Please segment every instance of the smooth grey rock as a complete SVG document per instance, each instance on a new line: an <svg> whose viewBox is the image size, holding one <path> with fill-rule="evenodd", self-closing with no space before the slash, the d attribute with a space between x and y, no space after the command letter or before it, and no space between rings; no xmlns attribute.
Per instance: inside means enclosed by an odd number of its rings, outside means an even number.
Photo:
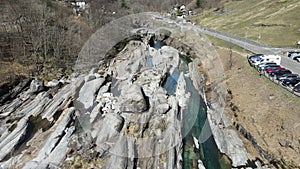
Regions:
<svg viewBox="0 0 300 169"><path fill-rule="evenodd" d="M75 79L71 79L73 80L71 84L68 84L63 87L59 92L55 94L52 100L45 109L46 110L42 113L42 117L43 119L47 118L49 121L53 121L53 115L58 111L56 110L62 109L69 103L71 102L71 98L75 95L77 88L82 85L83 81L83 79L81 78L77 78Z"/></svg>
<svg viewBox="0 0 300 169"><path fill-rule="evenodd" d="M93 106L95 99L96 92L98 91L100 87L103 83L106 80L103 78L98 78L100 79L96 79L86 82L85 83L80 90L79 93L78 101L79 101L83 104L85 109L88 109Z"/></svg>
<svg viewBox="0 0 300 169"><path fill-rule="evenodd" d="M75 130L75 128L76 127L72 126L68 128L67 128L64 130L65 134L61 140L60 140L58 144L55 148L55 149L51 151L51 153L46 159L41 162L41 165L52 165L59 166L60 162L61 163L65 157L68 150L69 150L68 146L68 142L69 142L71 136Z"/></svg>
<svg viewBox="0 0 300 169"><path fill-rule="evenodd" d="M159 88L160 88L160 82L161 84L163 74L160 74L155 72L151 69L150 69L142 72L135 82L135 84L142 86L142 88L146 96L151 97L155 91Z"/></svg>
<svg viewBox="0 0 300 169"><path fill-rule="evenodd" d="M289 146L289 142L284 139L280 139L279 142L280 146L285 147Z"/></svg>
<svg viewBox="0 0 300 169"><path fill-rule="evenodd" d="M63 134L64 134L68 124L69 124L71 119L71 114L76 110L73 108L69 108L65 110L64 111L61 116L58 120L58 123L56 127L55 125L55 130L51 134L43 147L39 152L37 157L27 162L23 168L25 169L38 168L39 164L42 164L43 161L46 160L59 144L65 144L65 142L60 142L65 140L62 140ZM65 139L69 138L70 134L75 130L71 129L66 131L66 137ZM59 158L57 159L60 159L60 155Z"/></svg>
<svg viewBox="0 0 300 169"><path fill-rule="evenodd" d="M118 135L120 132L124 124L124 118L117 114L109 113L108 114L107 113L102 121L101 120L102 124L99 126L95 126L95 124L93 129L96 131L98 131L96 141L96 145L99 146L108 140Z"/></svg>
<svg viewBox="0 0 300 169"><path fill-rule="evenodd" d="M186 82L184 78L184 75L181 71L179 78L177 82L176 93L176 98L178 101L178 105L184 109L185 109L187 102L190 97L190 94L185 91L187 91L186 88Z"/></svg>
<svg viewBox="0 0 300 169"><path fill-rule="evenodd" d="M30 85L30 91L33 93L37 93L43 90L44 90L44 85L43 81L39 80L33 80Z"/></svg>
<svg viewBox="0 0 300 169"><path fill-rule="evenodd" d="M123 80L134 80L134 76L138 74L147 67L146 60L147 49L146 45L140 42L136 41L133 41L128 44L125 47L117 56L110 66L110 71L111 69L114 73L113 74L116 79ZM107 73L110 74L110 72Z"/></svg>
<svg viewBox="0 0 300 169"><path fill-rule="evenodd" d="M27 118L32 115L35 116L39 115L49 102L50 101L49 94L45 92L41 92L36 96L34 100L33 100L29 103L24 106L21 110L16 112L16 115L19 116L26 116Z"/></svg>
<svg viewBox="0 0 300 169"><path fill-rule="evenodd" d="M120 135L118 140L114 145L114 146L110 152L111 156L107 163L105 167L107 169L126 169L128 164L127 158L128 152L127 140L125 136L121 135Z"/></svg>
<svg viewBox="0 0 300 169"><path fill-rule="evenodd" d="M123 88L121 91L121 95L118 100L119 102L119 109L121 112L132 113L140 113L146 110L147 110L148 105L147 104L143 94L142 91L141 87L136 85L131 85L126 88Z"/></svg>
<svg viewBox="0 0 300 169"><path fill-rule="evenodd" d="M16 98L13 102L8 105L5 105L7 106L0 108L4 110L0 110L1 112L0 117L4 117L8 116L16 110L23 102L23 100L19 98Z"/></svg>
<svg viewBox="0 0 300 169"><path fill-rule="evenodd" d="M26 133L27 126L28 126L26 118L22 118L18 123L16 128L8 135L4 138L1 138L0 145L0 161L4 159L3 158L11 152L12 152L15 147L23 137Z"/></svg>
<svg viewBox="0 0 300 169"><path fill-rule="evenodd" d="M155 91L151 97L152 97L151 99L151 103L150 103L152 108L154 108L155 113L162 114L166 113L169 109L170 107L168 103L168 99L166 90L164 90L164 89L160 87L161 88L159 88Z"/></svg>
<svg viewBox="0 0 300 169"><path fill-rule="evenodd" d="M134 159L137 158L136 149L136 139L132 136L128 137L127 138L128 148L128 152L126 157L128 158L128 164L127 168L130 169L134 169Z"/></svg>
<svg viewBox="0 0 300 169"><path fill-rule="evenodd" d="M88 82L96 79L96 76L92 74L90 75L89 75L85 77L85 81Z"/></svg>
<svg viewBox="0 0 300 169"><path fill-rule="evenodd" d="M172 35L170 34L172 34L170 30L164 29L160 29L156 31L155 34L156 39L162 41L166 39Z"/></svg>
<svg viewBox="0 0 300 169"><path fill-rule="evenodd" d="M175 68L179 66L180 61L179 60L179 55L178 50L175 49L175 48L168 46L164 46L156 52L151 52L150 51L150 56L152 54L153 69L161 73L165 71L165 69L169 70L170 74L172 74ZM149 49L152 50L154 49Z"/></svg>
<svg viewBox="0 0 300 169"><path fill-rule="evenodd" d="M97 104L93 109L90 115L90 123L93 123L98 115L100 114L100 110L101 104Z"/></svg>
<svg viewBox="0 0 300 169"><path fill-rule="evenodd" d="M106 155L108 155L109 151L111 147L109 144L104 143L102 144L99 146L98 145L99 149L98 147L99 156L100 158Z"/></svg>

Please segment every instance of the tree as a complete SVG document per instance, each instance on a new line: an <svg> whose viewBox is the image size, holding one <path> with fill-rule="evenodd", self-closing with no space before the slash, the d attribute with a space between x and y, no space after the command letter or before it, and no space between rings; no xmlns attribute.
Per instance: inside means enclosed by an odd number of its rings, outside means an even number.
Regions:
<svg viewBox="0 0 300 169"><path fill-rule="evenodd" d="M13 48L19 50L24 48L24 55L28 58L22 57L22 60L24 60L35 68L34 72L39 76L43 71L50 72L51 69L56 70L60 68L66 69L67 66L71 67L76 60L77 55L81 49L82 45L89 35L85 35L90 33L87 29L82 27L87 25L84 21L84 19L74 19L72 9L50 0L28 0L24 1L20 0L15 0L14 2L10 1L9 4L9 17L15 29L11 32L15 36ZM20 58L20 54L15 56Z"/></svg>
<svg viewBox="0 0 300 169"><path fill-rule="evenodd" d="M200 8L201 6L201 0L196 0L196 4L197 8Z"/></svg>
<svg viewBox="0 0 300 169"><path fill-rule="evenodd" d="M126 0L122 0L121 3L121 8L125 9L129 9L129 7L127 5Z"/></svg>

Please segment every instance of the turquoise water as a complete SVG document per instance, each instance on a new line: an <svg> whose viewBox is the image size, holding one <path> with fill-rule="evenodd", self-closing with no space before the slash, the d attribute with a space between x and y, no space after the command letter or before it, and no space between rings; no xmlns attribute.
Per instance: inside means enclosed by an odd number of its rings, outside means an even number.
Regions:
<svg viewBox="0 0 300 169"><path fill-rule="evenodd" d="M191 95L186 110L184 110L183 115L183 124L182 128L183 144L183 169L193 169L198 168L198 161L201 160L206 169L231 169L231 163L227 156L220 153L214 139L212 134L211 129L207 120L207 107L203 99L193 85L192 81L189 77L185 77L187 93L188 91ZM176 91L177 82L181 72L188 73L188 64L191 60L187 57L182 55L180 58L183 63L180 64L179 70L176 69L172 74L168 76L166 81L163 85L169 95L174 95Z"/></svg>
<svg viewBox="0 0 300 169"><path fill-rule="evenodd" d="M211 130L209 124L207 120L207 112L206 105L202 97L198 93L198 92L193 85L191 80L189 77L185 77L186 82L187 86L187 91L191 93L191 98L189 102L186 110L183 114L183 124L182 133L184 134L183 145L184 149L183 157L184 161L183 166L184 169L188 169L197 168L197 163L198 159L202 159L201 160L206 168L206 169L210 169L231 168L229 164L222 164L222 156L218 149L212 134L211 135ZM194 142L194 138L198 138L199 148L197 149Z"/></svg>
<svg viewBox="0 0 300 169"><path fill-rule="evenodd" d="M160 49L163 45L164 47L164 43L158 40L157 40L154 45L155 50L156 49Z"/></svg>
<svg viewBox="0 0 300 169"><path fill-rule="evenodd" d="M169 76L168 76L166 81L163 85L163 87L167 90L167 94L170 95L174 95L176 91L177 82L180 74L180 73L177 69Z"/></svg>
<svg viewBox="0 0 300 169"><path fill-rule="evenodd" d="M182 129L183 143L183 169L191 169L198 168L198 161L200 158L206 168L207 169L227 169L231 168L231 164L222 164L222 156L218 149L214 139L211 133L211 129L207 120L207 112L206 105L203 99L193 85L191 80L189 77L185 77L187 91L192 95L189 101L186 109L183 113L183 125ZM164 86L164 87L170 95L174 95L176 90L177 82L180 73L177 69L173 74L168 77ZM195 141L199 143L199 148L196 147ZM197 140L193 139L196 138Z"/></svg>

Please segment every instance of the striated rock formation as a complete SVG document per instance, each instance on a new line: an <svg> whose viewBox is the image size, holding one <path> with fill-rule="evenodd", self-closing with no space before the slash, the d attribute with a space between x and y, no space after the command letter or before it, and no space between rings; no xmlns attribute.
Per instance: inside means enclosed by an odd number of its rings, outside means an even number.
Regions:
<svg viewBox="0 0 300 169"><path fill-rule="evenodd" d="M110 169L161 168L167 169L196 168L205 168L208 163L202 156L202 150L206 148L204 142L210 139L215 146L218 155L228 158L226 165L230 167L249 167L249 158L243 144L226 120L222 111L224 104L224 78L220 67L214 67L218 62L218 58L204 39L199 39L197 32L189 31L180 32L161 29L155 32L144 29L143 34L117 45L106 55L101 54L99 65L92 68L88 73L75 75L65 83L55 80L45 86L40 82L33 81L30 86L23 87L13 99L0 107L0 168L106 168ZM162 41L167 45L156 48L150 45L149 39ZM92 49L97 47L97 42L86 42L92 45ZM201 102L200 98L205 98L209 108ZM182 56L184 55L189 58L191 62L187 62ZM85 67L83 61L76 69ZM182 39L186 43L181 43L175 39ZM94 55L103 50L98 49ZM111 43L106 45L111 48ZM89 50L85 48L81 51ZM206 119L206 109L208 114ZM187 113L192 115L187 117Z"/></svg>

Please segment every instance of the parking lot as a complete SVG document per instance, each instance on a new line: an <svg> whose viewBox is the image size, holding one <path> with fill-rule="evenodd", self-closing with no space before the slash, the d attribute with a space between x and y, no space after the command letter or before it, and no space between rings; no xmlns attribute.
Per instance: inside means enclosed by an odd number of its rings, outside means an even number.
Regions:
<svg viewBox="0 0 300 169"><path fill-rule="evenodd" d="M290 62L295 64L296 68L300 68L300 64L298 58L300 59L300 53L298 52L292 52L298 54L294 56L287 52L287 55L282 57L273 55L256 54L248 57L248 61L250 65L256 69L259 73L260 76L263 76L269 79L282 87L298 96L300 96L300 77L299 73L289 69L282 65L281 61L285 60L289 59L288 60L292 59L294 62Z"/></svg>

